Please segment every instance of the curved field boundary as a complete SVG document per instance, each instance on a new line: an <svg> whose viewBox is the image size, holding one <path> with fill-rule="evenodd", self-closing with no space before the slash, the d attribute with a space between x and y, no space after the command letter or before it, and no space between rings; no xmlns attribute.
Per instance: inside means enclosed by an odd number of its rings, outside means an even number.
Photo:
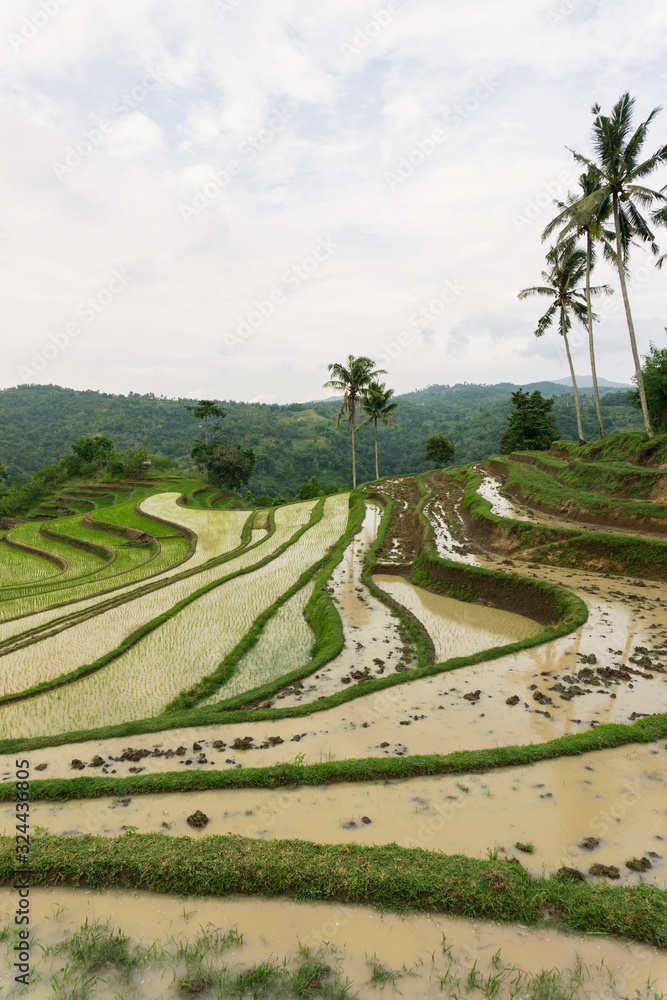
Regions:
<svg viewBox="0 0 667 1000"><path fill-rule="evenodd" d="M242 708L251 700L246 693L219 705L191 708L93 730L82 730L56 736L34 737L24 741L0 741L0 752L54 745L159 731L184 726L196 726L226 722L232 723L303 717L335 707L359 697L381 692L390 687L495 659L537 646L569 633L587 620L588 610L584 602L557 585L454 563L430 553L422 553L416 563L417 586L420 578L428 583L439 582L431 577L434 566L466 573L465 581L494 580L494 586L531 588L551 602L556 621L545 626L538 634L513 643L490 648L435 664L423 662L408 672L367 679L345 689L306 704L280 708ZM323 603L309 621L316 634L315 650L320 650L325 663L342 648L342 625L338 616L338 625L328 613L327 603L334 609L327 592L324 598L321 586L310 600L315 602L316 594ZM291 681L308 675L315 668L312 662L280 678L276 689L275 682L255 690L253 699L263 698ZM376 547L383 543L382 523L376 541ZM369 577L373 567L370 552L366 567ZM423 532L428 528L425 516L420 512ZM98 661L90 667L78 669L98 669L105 664ZM108 656L121 655L116 650L102 658L106 663ZM142 636L135 632L132 638L135 643ZM431 497L428 493L421 501L422 506ZM31 688L23 696L34 696ZM386 529L389 511L383 521ZM72 681L77 676L67 675Z"/></svg>
<svg viewBox="0 0 667 1000"><path fill-rule="evenodd" d="M572 485L565 485L541 468L538 462L514 462L495 456L487 462L490 471L504 479L504 492L525 505L551 515L591 524L596 524L664 535L667 531L667 506L660 503L636 499L617 498Z"/></svg>
<svg viewBox="0 0 667 1000"><path fill-rule="evenodd" d="M31 839L30 869L32 886L67 885L100 890L127 888L180 895L236 895L283 896L304 901L322 901L374 906L397 911L414 910L532 925L545 924L545 911L559 914L550 924L573 931L614 935L667 949L667 891L641 885L631 887L572 882L557 875L536 878L508 861L489 861L395 845L367 846L352 844L321 845L299 840L260 841L236 835L174 838L156 834L131 834L115 838L87 835L66 838L41 835ZM15 881L15 842L11 837L0 838L0 883L11 886Z"/></svg>
<svg viewBox="0 0 667 1000"><path fill-rule="evenodd" d="M159 627L197 599L233 579L256 571L275 559L300 538L302 534L321 518L325 497L313 509L310 520L274 551L259 561L213 581L195 590L168 610L145 623L129 635L117 646L90 664L84 664L70 671L20 691L0 696L0 705L27 700L82 679L98 671L122 655L148 634ZM248 548L250 549L266 541L266 536ZM228 557L239 555L237 547ZM173 582L173 577L163 582L164 586ZM319 506L319 517L314 518ZM158 584L149 589L158 589ZM122 599L119 604L126 603Z"/></svg>
<svg viewBox="0 0 667 1000"><path fill-rule="evenodd" d="M435 660L435 648L429 633L418 619L413 614L390 595L375 584L372 575L374 571L397 574L411 573L412 565L403 567L399 564L380 564L377 553L382 550L391 521L396 501L388 495L381 492L369 491L368 495L380 501L385 508L385 515L382 520L376 538L370 547L360 578L373 596L388 608L398 619L400 637L415 650L418 668L433 664ZM416 675L410 673L410 678Z"/></svg>
<svg viewBox="0 0 667 1000"><path fill-rule="evenodd" d="M169 703L164 710L165 714L192 708L213 695L232 678L240 661L257 642L267 624L280 608L319 573L314 592L305 608L305 617L316 635L309 663L291 671L273 681L218 703L215 708L231 708L249 703L258 698L264 699L294 680L317 670L341 651L344 643L340 616L326 592L326 584L335 566L340 562L347 547L361 527L364 514L364 504L359 496L351 494L348 522L345 532L333 547L331 553L313 564L268 608L257 617L244 637L212 673ZM314 510L309 527L324 517L324 497Z"/></svg>
<svg viewBox="0 0 667 1000"><path fill-rule="evenodd" d="M183 558L168 568L142 578L138 587L124 594L57 619L53 619L35 628L0 641L0 656L38 641L78 624L82 621L107 611L129 601L142 597L155 590L161 589L181 580L223 564L238 555L240 550L247 546L251 535L253 514L246 521L242 530L240 544L229 552L190 569L150 584L145 583L172 570L190 558L198 537L188 529L193 537L190 541L188 552ZM44 610L54 610L130 587L131 583L126 583L92 595L85 595L57 605L52 605ZM43 612L35 611L4 621L7 622ZM275 524L270 524L268 532L263 541L275 531ZM160 540L154 538L155 543L161 548ZM164 520L164 524L172 526L172 522Z"/></svg>
<svg viewBox="0 0 667 1000"><path fill-rule="evenodd" d="M567 486L573 486L595 492L632 499L645 499L646 494L667 475L663 470L645 468L623 462L598 462L558 458L551 453L526 451L509 453L509 461L532 465Z"/></svg>
<svg viewBox="0 0 667 1000"><path fill-rule="evenodd" d="M461 516L472 538L494 551L505 553L523 548L531 548L537 545L543 545L580 535L580 531L573 527L571 531L563 528L525 522L503 517L494 513L490 502L477 492L484 478L480 473L467 467L449 469L449 476L464 484L463 502L461 506Z"/></svg>
<svg viewBox="0 0 667 1000"><path fill-rule="evenodd" d="M152 578L168 571L182 563L185 557L162 569L123 583L105 589L102 585L99 590L57 603L48 603L41 607L2 619L2 625L35 615L47 613L78 602L92 599ZM21 594L7 599L18 601L22 598L39 597L47 598L64 591L74 590L83 586L89 586L96 574L101 573L116 561L117 553L115 558L96 570L91 570L65 581L59 580L48 581L38 587L33 587L29 591L26 587ZM101 578L104 582L130 574L151 563L158 558L162 551L162 543L165 539L171 539L177 536L163 536L159 539L151 537L149 555L135 566L124 569L120 569Z"/></svg>
<svg viewBox="0 0 667 1000"><path fill-rule="evenodd" d="M111 563L117 558L117 554L114 550L103 545L57 531L47 527L42 527L40 530L40 535L48 539L59 542L89 553L96 556L104 561L104 566L99 568L104 568ZM87 576L97 571L91 571Z"/></svg>
<svg viewBox="0 0 667 1000"><path fill-rule="evenodd" d="M272 789L284 787L318 786L336 783L378 782L431 776L480 773L502 768L523 767L544 761L585 754L632 744L649 744L667 736L667 713L642 718L631 724L602 724L586 732L565 735L540 744L511 745L477 750L458 750L447 754L409 755L402 758L371 757L306 764L282 763L270 766L226 770L170 771L124 777L81 776L69 778L31 779L30 798L53 801L147 794L182 793L215 789ZM0 741L0 753L28 752L43 747L42 737ZM0 801L13 801L16 795L13 782L2 782L0 786ZM59 745L54 739L48 745Z"/></svg>
<svg viewBox="0 0 667 1000"><path fill-rule="evenodd" d="M434 528L424 512L433 495L421 476L417 476L417 481L422 497L417 507L417 513L422 523L424 534L422 551L414 566L412 583L459 600L480 601L502 610L518 612L542 625L555 638L565 634L585 623L588 617L588 610L585 602L559 585L532 579L517 574L475 566L445 559L437 554ZM524 642L529 646L537 644L534 640L544 636L544 632Z"/></svg>
<svg viewBox="0 0 667 1000"><path fill-rule="evenodd" d="M304 610L305 617L313 631L315 638L310 660L270 682L222 701L211 707L217 712L245 711L244 722L257 717L254 709L286 687L315 673L338 655L344 649L344 634L340 615L331 600L328 590L328 583L332 573L343 557L345 550L359 530L363 521L363 499L377 503L379 498L385 506L385 512L362 571L361 579L369 591L398 616L401 637L416 650L418 667L434 662L434 649L429 635L415 616L374 584L370 575L376 550L382 545L391 517L393 502L390 497L365 493L355 495L347 530L333 549L330 556L313 567L314 572L305 573L298 587L291 588L275 605L273 612L311 579L315 571L320 570L313 592ZM321 699L301 707L304 715L324 707L332 707L329 699ZM367 693L367 688L354 694L355 688L350 688L346 700ZM194 706L190 704L178 704L173 707L183 709Z"/></svg>
<svg viewBox="0 0 667 1000"><path fill-rule="evenodd" d="M597 571L623 574L661 580L667 579L667 543L659 539L653 539L632 535L617 535L609 533L579 531L574 525L572 530L514 520L494 514L490 503L476 491L484 479L479 473L464 467L450 470L449 475L465 484L461 515L472 539L494 551L504 554L524 554L527 558L548 562L553 558L554 563L565 567L582 568L582 560L591 559Z"/></svg>
<svg viewBox="0 0 667 1000"><path fill-rule="evenodd" d="M190 529L154 515L149 515L140 510L137 503L134 511L141 516L175 529L177 536L183 537L189 544L185 555L169 567L141 577L140 581L131 581L97 591L94 595L87 594L56 604L51 604L46 607L4 619L3 624L25 618L51 610L57 610L99 596L103 596L128 587L137 582L141 584L161 576L188 561L192 556L196 548L197 540L197 535ZM127 527L121 530L118 525L108 522L98 521L93 525L86 525L94 530L99 529L110 533L123 534L130 532L143 533L138 529ZM156 551L140 565L145 565L153 561L159 555L162 550L161 542L176 536L152 536ZM184 575L211 568L228 559L231 554L227 554L217 559L212 559L198 567L194 567L191 571L184 571ZM236 553L248 543L251 529L247 521L242 531L240 544L231 552ZM77 586L77 581L88 583L88 579L82 576L44 592L47 593L57 589L66 589L70 586ZM22 633L0 642L0 655L2 655L5 645L30 633ZM126 598L130 600L144 594L133 591ZM180 574L167 580L164 585L182 578ZM47 626L40 626L36 632ZM127 569L123 574L133 571ZM100 610L109 610L106 606ZM87 515L83 516L84 523ZM93 574L86 574L87 578Z"/></svg>
<svg viewBox="0 0 667 1000"><path fill-rule="evenodd" d="M58 531L48 526L52 522L48 522L38 529L40 536L66 547L87 553L102 560L102 564L81 571L67 579L59 579L60 575L43 580L37 580L27 584L4 589L1 600L11 602L38 596L47 596L59 590L75 587L81 582L86 583L97 574L107 569L117 558L117 552L111 548L73 535ZM3 618L3 623L11 621L20 616L13 616L9 618ZM69 569L69 563L65 555L60 557L66 562ZM77 512L77 517L81 517L81 513Z"/></svg>
<svg viewBox="0 0 667 1000"><path fill-rule="evenodd" d="M90 517L89 513L85 513L82 519L82 524L87 528L94 531L100 531L131 540L135 540L145 534L151 534L148 532L142 532L139 528L128 527L98 519L94 519Z"/></svg>
<svg viewBox="0 0 667 1000"><path fill-rule="evenodd" d="M54 619L35 628L0 641L0 656L6 652L8 647L19 642L23 645L30 645L30 638L34 635L34 642L44 639L43 630L58 626L63 626L59 630L69 627L70 618L75 626L80 621L79 614L88 617L101 613L128 601L141 597L150 592L223 564L238 555L247 545L250 550L253 545L248 545L251 535L253 514L251 514L244 525L239 545L229 552L214 558L198 566L187 569L161 580L156 579L173 570L191 557L191 553L169 567L142 578L137 588L117 597L58 619ZM131 587L131 582L122 584L104 591L100 591L93 595L84 595L59 604L4 620L3 624L46 611L58 609ZM275 525L269 517L269 528L267 534L254 545L265 540L275 531ZM164 540L173 536L160 536ZM155 582L147 584L152 578ZM164 521L168 526L172 522ZM155 542L161 545L156 537Z"/></svg>
<svg viewBox="0 0 667 1000"><path fill-rule="evenodd" d="M10 548L40 557L54 564L58 567L60 573L66 572L68 568L67 560L55 554L31 545L14 540L7 535L3 535L0 540ZM17 585L13 585L11 589L19 589ZM60 574L53 574L54 577ZM53 577L48 578L53 580Z"/></svg>
<svg viewBox="0 0 667 1000"><path fill-rule="evenodd" d="M73 506L81 513L87 510L96 509L96 504L91 498L83 496L78 496L73 494L65 493L55 499L62 501L68 506Z"/></svg>
<svg viewBox="0 0 667 1000"><path fill-rule="evenodd" d="M149 514L141 509L140 505L142 501L138 501L134 508L134 513L148 520L171 528L185 536L188 541L188 551L185 558L188 559L194 554L198 539L197 534L190 528L154 514ZM180 494L178 499L184 498L184 494ZM98 523L105 523L100 520Z"/></svg>
<svg viewBox="0 0 667 1000"><path fill-rule="evenodd" d="M194 509L206 509L206 501L208 497L214 490L210 485L204 485L192 491L186 496L182 495L176 502L185 507L190 507Z"/></svg>

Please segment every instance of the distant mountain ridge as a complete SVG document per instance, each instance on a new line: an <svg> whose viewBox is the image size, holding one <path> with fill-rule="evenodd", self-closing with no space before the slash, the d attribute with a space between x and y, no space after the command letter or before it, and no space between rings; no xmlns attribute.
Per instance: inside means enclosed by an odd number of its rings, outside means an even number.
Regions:
<svg viewBox="0 0 667 1000"><path fill-rule="evenodd" d="M630 384L611 381L597 377L598 387L622 388L629 389L634 387ZM592 387L593 383L592 376L588 375L580 375L575 373L575 376L578 388L585 387ZM553 380L554 384L572 386L572 381L570 375L561 379Z"/></svg>
<svg viewBox="0 0 667 1000"><path fill-rule="evenodd" d="M571 391L572 387L571 378L568 376L557 380L547 380L529 383L515 383L505 382L493 384L459 383L451 385L434 383L423 388L396 395L397 400L413 399L421 394L434 390L445 392L457 390L467 387L483 388L492 391L497 390L503 395L508 395L520 388L529 391L539 390L544 395L559 395ZM628 389L633 388L632 384L615 382L598 377L598 388L602 391L616 389ZM580 376L575 374L578 389L585 393L588 389L592 394L592 376ZM332 395L327 397L309 401L306 405L310 405L340 401L341 396Z"/></svg>

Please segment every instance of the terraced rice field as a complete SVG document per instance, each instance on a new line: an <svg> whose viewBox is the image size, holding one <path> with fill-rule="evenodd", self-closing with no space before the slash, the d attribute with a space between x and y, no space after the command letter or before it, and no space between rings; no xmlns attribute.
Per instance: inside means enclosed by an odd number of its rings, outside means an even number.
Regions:
<svg viewBox="0 0 667 1000"><path fill-rule="evenodd" d="M0 851L3 883L9 884L14 846L16 760L26 760L33 787L30 809L36 977L31 995L47 997L147 996L368 997L395 991L408 997L660 1000L667 988L667 562L649 530L622 528L617 573L601 572L595 532L565 517L534 511L506 495L498 466L378 481L372 489L259 511L216 509L226 498L199 485L119 496L116 504L48 522L57 539L40 536L40 521L14 527L11 536L61 561L0 545ZM12 938L10 890L0 904L0 964ZM585 475L554 458L557 475Z"/></svg>

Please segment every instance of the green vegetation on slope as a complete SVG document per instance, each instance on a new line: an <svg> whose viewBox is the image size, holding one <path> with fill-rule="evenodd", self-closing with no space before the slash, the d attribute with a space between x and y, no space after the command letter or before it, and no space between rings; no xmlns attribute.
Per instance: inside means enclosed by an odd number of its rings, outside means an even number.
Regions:
<svg viewBox="0 0 667 1000"><path fill-rule="evenodd" d="M71 442L98 432L112 439L116 448L127 450L144 445L148 452L166 454L184 468L191 465L190 454L198 426L184 407L193 400L156 398L152 395L115 396L91 391L80 392L51 385L19 387L0 391L0 459L10 476L34 471L70 453ZM222 436L254 451L257 461L249 486L254 494L294 496L303 482L315 474L324 487L333 480L341 486L351 484L350 441L344 430L335 428L340 400L290 405L227 402ZM462 463L482 459L498 451L511 406L510 395L517 387L509 383L492 386L469 385L435 386L401 396L400 433L390 426L378 426L381 476L424 471L427 465L422 459L427 437L442 432L456 447L456 461ZM602 398L608 430L624 431L639 428L641 417L627 403L624 392L611 392ZM557 395L554 411L559 434L565 438L577 436L573 398L566 387L548 383L535 384L546 395ZM357 434L358 482L375 480L373 431L369 426ZM595 436L595 416L591 398L582 394L584 430L591 438Z"/></svg>

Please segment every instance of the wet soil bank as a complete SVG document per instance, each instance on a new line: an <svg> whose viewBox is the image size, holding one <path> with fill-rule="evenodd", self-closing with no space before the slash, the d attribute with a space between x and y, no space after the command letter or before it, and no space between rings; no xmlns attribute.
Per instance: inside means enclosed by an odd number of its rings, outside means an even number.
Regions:
<svg viewBox="0 0 667 1000"><path fill-rule="evenodd" d="M420 558L416 572L412 567L398 565L390 566L383 565L375 568L374 575L385 574L399 576L433 593L521 615L543 625L552 625L559 621L562 613L557 595L549 589L540 587L536 582L514 574L496 575L474 566L460 567L443 565L438 559L426 553Z"/></svg>
<svg viewBox="0 0 667 1000"><path fill-rule="evenodd" d="M556 520L556 516L547 513L530 515L534 507L527 506L525 519L519 512L494 511L495 517L503 517L517 522L517 529L513 529L491 518L477 514L466 505L462 505L461 514L467 531L475 543L493 553L553 565L586 569L605 574L617 574L620 570L626 574L657 580L667 579L667 547L662 539L638 529L633 532L614 523L612 531L605 533L603 525L598 526L584 522ZM518 528L519 523L530 525L533 530L528 534ZM508 506L513 501L503 498Z"/></svg>
<svg viewBox="0 0 667 1000"><path fill-rule="evenodd" d="M421 498L413 476L407 476L384 480L372 486L367 492L376 497L385 505L388 497L394 502L384 541L376 551L377 558L382 561L397 560L404 563L411 563L420 552L423 535L423 528L414 508Z"/></svg>
<svg viewBox="0 0 667 1000"><path fill-rule="evenodd" d="M573 523L573 530L578 522L603 526L613 531L619 528L654 534L663 537L667 534L667 518L625 515L609 513L605 514L589 510L580 500L574 499L557 507L533 496L526 496L519 484L511 484L504 487L506 494L527 507L560 518L565 518ZM503 479L507 471L498 464L491 462L488 467L496 475Z"/></svg>

